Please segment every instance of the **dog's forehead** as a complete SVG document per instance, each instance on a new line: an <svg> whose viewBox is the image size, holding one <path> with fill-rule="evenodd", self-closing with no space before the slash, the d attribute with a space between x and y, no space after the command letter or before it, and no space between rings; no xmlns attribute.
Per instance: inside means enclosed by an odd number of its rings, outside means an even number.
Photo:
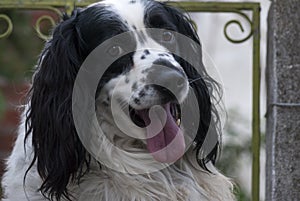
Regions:
<svg viewBox="0 0 300 201"><path fill-rule="evenodd" d="M113 4L112 9L115 9L116 13L122 17L124 19L125 19L129 26L138 28L139 29L145 28L144 24L145 4L143 3L139 0L117 0L117 2ZM113 0L114 2L116 1L114 0Z"/></svg>
<svg viewBox="0 0 300 201"><path fill-rule="evenodd" d="M145 28L144 21L145 12L147 5L147 1L141 0L106 0L90 5L93 6L98 4L102 4L110 6L111 11L115 13L123 19L129 27L130 29L134 28L135 29L141 29Z"/></svg>

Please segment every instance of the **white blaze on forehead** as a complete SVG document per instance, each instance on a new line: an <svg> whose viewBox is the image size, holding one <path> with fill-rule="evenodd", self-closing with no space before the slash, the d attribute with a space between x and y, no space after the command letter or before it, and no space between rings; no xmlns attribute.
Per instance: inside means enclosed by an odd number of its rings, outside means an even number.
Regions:
<svg viewBox="0 0 300 201"><path fill-rule="evenodd" d="M118 14L125 22L126 20L128 24L130 29L134 26L138 29L141 29L145 27L144 24L144 13L145 7L144 3L139 0L106 0L108 1L104 1L109 5L112 5L112 10Z"/></svg>
<svg viewBox="0 0 300 201"><path fill-rule="evenodd" d="M136 33L137 47L137 52L140 48L142 50L145 48L150 48L156 50L162 51L166 51L166 48L163 47L157 43L152 39L148 36L144 22L145 8L147 7L147 3L146 3L141 0L105 0L105 4L113 6L111 8L113 12L120 16L123 20L127 22L128 24L129 29L137 33L141 34L142 31L145 37L145 39L142 44L139 40L140 35L139 37ZM134 26L138 32L136 32L136 30L132 30Z"/></svg>
<svg viewBox="0 0 300 201"><path fill-rule="evenodd" d="M147 7L149 6L149 1L148 3L142 0L106 0L93 4L91 6L99 4L108 5L108 9L117 15L122 19L124 23L127 22L127 25L130 31L133 31L134 35L135 35L137 44L136 45L136 52L134 56L135 65L147 62L149 63L148 66L149 66L151 62L155 61L158 57L157 56L158 53L166 52L168 51L165 47L158 43L152 38L148 35L146 27L144 23L145 12ZM148 55L146 60L141 61L140 57L145 49L151 50L150 51L155 54ZM174 58L173 59L171 62L173 62Z"/></svg>

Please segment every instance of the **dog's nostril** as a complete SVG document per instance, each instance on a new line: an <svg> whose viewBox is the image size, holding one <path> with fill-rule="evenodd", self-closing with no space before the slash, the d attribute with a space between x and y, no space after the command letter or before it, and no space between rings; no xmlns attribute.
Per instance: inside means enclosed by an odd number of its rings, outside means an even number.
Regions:
<svg viewBox="0 0 300 201"><path fill-rule="evenodd" d="M184 87L186 82L185 77L184 77L178 72L174 70L169 70L168 72L162 73L162 75L166 75L161 79L165 79L164 80L163 82L168 86L175 90L175 91L180 90Z"/></svg>
<svg viewBox="0 0 300 201"><path fill-rule="evenodd" d="M177 87L182 88L184 86L185 82L186 81L182 78L178 78L176 83Z"/></svg>

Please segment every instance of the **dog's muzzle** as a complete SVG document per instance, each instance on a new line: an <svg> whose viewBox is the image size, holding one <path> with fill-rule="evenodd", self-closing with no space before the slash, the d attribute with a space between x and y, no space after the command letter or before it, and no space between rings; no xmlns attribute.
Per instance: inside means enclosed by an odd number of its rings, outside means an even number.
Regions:
<svg viewBox="0 0 300 201"><path fill-rule="evenodd" d="M147 147L148 150L155 160L165 163L171 163L181 158L185 151L185 144L183 132L180 127L181 115L179 102L183 99L184 91L188 89L187 85L188 85L187 77L179 65L177 67L167 60L159 59L152 63L153 65L148 72L146 84L152 86L153 89L158 92L159 101L154 105L152 107L139 110L131 109L131 118L138 126L146 127Z"/></svg>
<svg viewBox="0 0 300 201"><path fill-rule="evenodd" d="M172 63L166 60L162 59L159 59L154 62L153 61L153 66L151 67L146 79L148 85L152 85L156 90L160 92L162 103L167 102L174 100L181 102L183 98L184 90L188 89L187 88L188 83L187 78L185 74L182 69L178 66L173 65Z"/></svg>

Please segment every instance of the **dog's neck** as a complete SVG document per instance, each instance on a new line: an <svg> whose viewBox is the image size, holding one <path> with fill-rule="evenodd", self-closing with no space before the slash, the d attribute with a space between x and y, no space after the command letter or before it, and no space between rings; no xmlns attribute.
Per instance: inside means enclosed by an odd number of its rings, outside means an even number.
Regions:
<svg viewBox="0 0 300 201"><path fill-rule="evenodd" d="M93 195L93 200L106 200L108 195L110 200L131 200L131 199L139 201L145 200L148 201L174 201L172 200L189 201L197 200L206 201L220 201L233 200L231 192L232 185L229 180L216 171L212 174L195 167L194 167L186 155L184 157L175 163L165 168L155 172L140 174L131 174L125 173L115 170L103 165L101 167L96 163L92 165L89 174L85 175L80 184L79 188L82 189L80 195L78 197L82 196Z"/></svg>
<svg viewBox="0 0 300 201"><path fill-rule="evenodd" d="M84 189L85 182L95 182L95 186L99 186L100 189L86 189L85 191L89 191L97 192L99 200L102 200L106 194L110 192L116 196L115 200L122 200L121 196L129 196L135 200L143 200L144 198L151 197L151 200L227 200L226 197L231 198L231 183L223 176L217 172L211 164L212 174L200 168L196 161L195 153L191 147L184 156L175 163L170 165L156 162L148 152L143 142L135 139L124 134L115 123L112 116L110 108L101 104L98 111L99 115L97 121L104 135L98 135L98 139L90 139L94 142L101 142L98 158L98 162L91 166L90 174L85 176L84 181L81 185ZM225 186L227 187L221 195L218 187ZM84 192L88 194L93 192ZM100 162L101 168L98 167ZM110 189L108 190L101 190L101 189Z"/></svg>

